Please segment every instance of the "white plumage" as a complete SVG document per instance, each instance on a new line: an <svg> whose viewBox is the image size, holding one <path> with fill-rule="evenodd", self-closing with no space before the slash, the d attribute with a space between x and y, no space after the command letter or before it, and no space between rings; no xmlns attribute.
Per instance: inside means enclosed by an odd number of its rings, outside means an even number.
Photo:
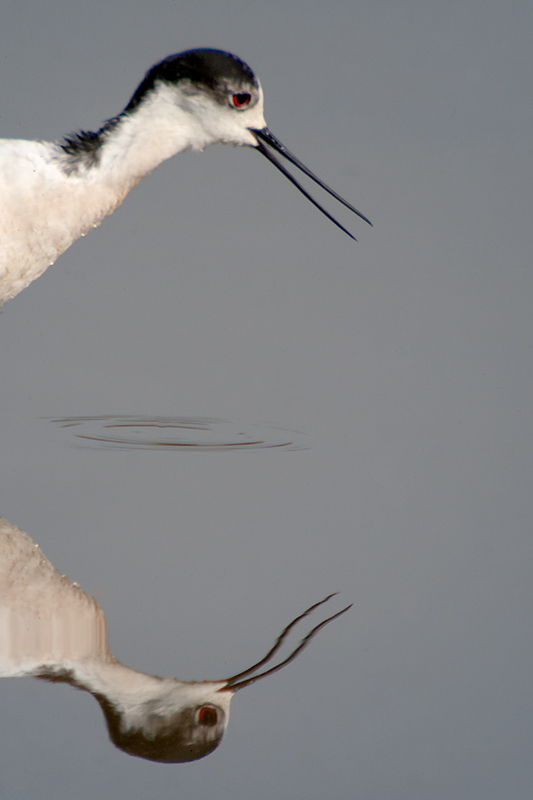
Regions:
<svg viewBox="0 0 533 800"><path fill-rule="evenodd" d="M261 673L253 675L272 658L296 623L328 599L315 604L287 626L265 658L247 670L222 681L181 681L175 678L161 678L132 669L116 659L109 650L106 618L99 604L76 584L56 570L40 549L25 532L0 517L0 677L18 677L31 676L55 682L63 682L90 693L98 700L105 716L110 736L115 745L130 754L155 761L176 762L191 761L207 755L219 745L228 723L231 698L236 691L280 669L294 659L324 625L347 610L343 610L316 626L284 661Z"/></svg>
<svg viewBox="0 0 533 800"><path fill-rule="evenodd" d="M194 50L169 57L151 69L122 113L104 124L98 132L81 132L56 143L16 140L0 140L0 304L12 298L39 276L79 237L97 225L117 208L131 189L158 165L175 154L189 149L200 150L215 142L256 148L272 162L327 216L344 230L295 180L275 158L267 145L289 160L353 212L364 217L312 174L267 129L263 114L263 96L260 84L250 68L235 56L215 50Z"/></svg>

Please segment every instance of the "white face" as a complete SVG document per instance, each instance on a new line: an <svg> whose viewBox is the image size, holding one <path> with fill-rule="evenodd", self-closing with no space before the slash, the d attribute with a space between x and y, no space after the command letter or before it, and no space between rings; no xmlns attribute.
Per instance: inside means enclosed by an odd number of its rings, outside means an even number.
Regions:
<svg viewBox="0 0 533 800"><path fill-rule="evenodd" d="M137 690L134 694L126 693L113 698L122 710L122 724L125 730L138 727L149 731L150 724L157 726L167 724L184 709L199 710L206 705L219 709L219 721L225 729L229 715L230 702L233 696L233 691L224 691L225 682L194 681L186 682L170 678L163 679L154 684L152 676L147 676L145 691Z"/></svg>
<svg viewBox="0 0 533 800"><path fill-rule="evenodd" d="M248 83L234 83L227 81L220 81L215 90L199 87L189 82L183 82L180 86L180 107L194 116L196 122L200 124L205 135L212 140L238 146L257 146L257 139L249 129L264 129L266 125L263 114L263 94L260 84L256 87Z"/></svg>
<svg viewBox="0 0 533 800"><path fill-rule="evenodd" d="M147 684L131 692L116 692L107 696L95 693L105 715L111 739L116 746L130 754L155 761L174 763L195 760L207 755L219 745L228 722L230 702L233 695L233 690L224 691L225 682L182 682L172 679L158 679L137 673L135 677L138 685L139 677Z"/></svg>

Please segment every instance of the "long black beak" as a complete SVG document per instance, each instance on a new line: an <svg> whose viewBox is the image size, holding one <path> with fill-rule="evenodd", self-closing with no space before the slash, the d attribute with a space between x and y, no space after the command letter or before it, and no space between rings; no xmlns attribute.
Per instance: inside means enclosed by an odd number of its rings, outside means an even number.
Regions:
<svg viewBox="0 0 533 800"><path fill-rule="evenodd" d="M334 593L310 607L295 619L283 630L266 656L250 668L227 679L225 686L218 691L236 691L255 682L260 679L276 672L290 663L303 651L318 632L330 622L342 615L353 606L350 605L315 626L302 640L296 649L286 658L282 662L260 674L246 678L270 661L280 648L290 632L299 621L311 614L314 610L334 597L336 593Z"/></svg>
<svg viewBox="0 0 533 800"><path fill-rule="evenodd" d="M286 176L307 199L338 227L354 240L357 239L345 228L303 188L289 171L285 168L265 145L265 143L299 169L335 199L370 225L373 225L367 218L324 183L301 162L266 128L260 129L251 129L258 142L256 148L279 170Z"/></svg>

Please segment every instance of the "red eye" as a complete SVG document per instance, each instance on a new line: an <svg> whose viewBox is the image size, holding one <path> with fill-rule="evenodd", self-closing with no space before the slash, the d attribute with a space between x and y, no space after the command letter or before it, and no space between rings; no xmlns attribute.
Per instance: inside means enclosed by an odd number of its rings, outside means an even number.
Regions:
<svg viewBox="0 0 533 800"><path fill-rule="evenodd" d="M234 108L241 108L247 106L250 102L252 96L248 93L242 93L238 94L234 94L232 97Z"/></svg>
<svg viewBox="0 0 533 800"><path fill-rule="evenodd" d="M202 707L199 712L198 720L200 724L210 727L216 725L217 721L217 713L215 709L211 707Z"/></svg>

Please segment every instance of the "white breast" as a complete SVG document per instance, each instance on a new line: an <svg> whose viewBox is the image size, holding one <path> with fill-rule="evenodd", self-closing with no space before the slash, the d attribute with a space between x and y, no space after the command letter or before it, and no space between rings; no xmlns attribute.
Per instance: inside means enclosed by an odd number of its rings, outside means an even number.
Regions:
<svg viewBox="0 0 533 800"><path fill-rule="evenodd" d="M29 675L41 665L67 664L109 660L110 656L107 646L107 627L104 614L97 602L67 577L58 572L28 535L0 516L0 677Z"/></svg>
<svg viewBox="0 0 533 800"><path fill-rule="evenodd" d="M65 174L60 168L58 146L49 143L15 140L1 140L0 145L0 304L13 297L41 274L80 236L99 223L120 204L126 192L119 193L103 183Z"/></svg>
<svg viewBox="0 0 533 800"><path fill-rule="evenodd" d="M162 84L131 113L121 114L103 134L98 152L87 158L66 153L59 144L21 140L0 140L0 304L12 298L39 276L79 237L98 225L105 216L113 212L132 188L159 164L177 153L188 149L201 150L211 143L220 142L253 146L256 141L247 125L265 126L262 110L262 99L245 117L228 108L223 113L213 99L208 103L203 93L196 95L183 91L182 87Z"/></svg>

